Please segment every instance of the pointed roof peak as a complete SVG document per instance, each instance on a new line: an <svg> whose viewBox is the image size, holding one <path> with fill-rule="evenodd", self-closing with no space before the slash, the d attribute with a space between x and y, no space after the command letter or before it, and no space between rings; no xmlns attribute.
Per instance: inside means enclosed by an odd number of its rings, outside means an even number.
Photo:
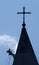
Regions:
<svg viewBox="0 0 39 65"><path fill-rule="evenodd" d="M24 21L22 25L23 27L24 29L26 25Z"/></svg>

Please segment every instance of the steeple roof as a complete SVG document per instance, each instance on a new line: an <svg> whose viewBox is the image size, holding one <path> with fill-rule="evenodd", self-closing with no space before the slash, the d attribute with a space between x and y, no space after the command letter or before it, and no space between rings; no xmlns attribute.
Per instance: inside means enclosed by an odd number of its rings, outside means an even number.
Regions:
<svg viewBox="0 0 39 65"><path fill-rule="evenodd" d="M14 61L13 65L38 65L38 64L34 51L32 46L28 35L26 30L25 25L26 25L25 22L22 24L22 28L20 38L18 44L18 46L16 54L14 58Z"/></svg>
<svg viewBox="0 0 39 65"><path fill-rule="evenodd" d="M28 53L32 51L33 51L33 49L28 35L25 27L23 27L21 31L20 39L19 40L18 44L17 53Z"/></svg>

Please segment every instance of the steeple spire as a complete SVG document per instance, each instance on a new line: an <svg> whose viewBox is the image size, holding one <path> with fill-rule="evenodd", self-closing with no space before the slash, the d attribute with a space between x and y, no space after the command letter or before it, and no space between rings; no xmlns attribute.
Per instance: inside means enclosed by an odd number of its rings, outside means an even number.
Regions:
<svg viewBox="0 0 39 65"><path fill-rule="evenodd" d="M39 65L36 58L34 51L29 38L27 31L25 27L26 23L25 25L25 14L31 14L31 12L25 12L25 7L23 7L23 12L18 12L18 14L23 14L23 25L22 23L23 29L22 27L20 38L18 44L17 50L15 56L10 49L6 52L10 54L9 55L13 56L14 57L14 61L12 65Z"/></svg>
<svg viewBox="0 0 39 65"><path fill-rule="evenodd" d="M23 24L22 25L24 29L26 25L25 22L25 14L31 14L31 12L25 12L25 7L23 7L23 12L17 12L17 14L23 14Z"/></svg>

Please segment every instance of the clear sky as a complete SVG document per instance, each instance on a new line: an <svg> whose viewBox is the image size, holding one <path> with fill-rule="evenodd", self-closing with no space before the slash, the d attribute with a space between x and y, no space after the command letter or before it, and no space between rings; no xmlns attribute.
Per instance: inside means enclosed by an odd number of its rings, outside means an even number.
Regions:
<svg viewBox="0 0 39 65"><path fill-rule="evenodd" d="M12 60L12 57L10 58L6 52L6 51L10 47L11 49L13 49L17 47L15 46L19 39L20 36L20 33L21 33L21 28L22 28L22 21L24 20L22 19L22 15L17 15L17 13L18 11L22 11L22 8L24 6L26 7L26 11L30 11L31 13L30 15L26 15L26 27L29 37L30 38L33 48L35 52L36 56L39 63L39 0L0 0L0 65L11 65L12 64L12 61L11 60ZM11 61L11 63L9 64L9 61ZM15 43L13 44L13 43ZM15 45L14 45L15 44ZM13 51L14 52L14 51Z"/></svg>

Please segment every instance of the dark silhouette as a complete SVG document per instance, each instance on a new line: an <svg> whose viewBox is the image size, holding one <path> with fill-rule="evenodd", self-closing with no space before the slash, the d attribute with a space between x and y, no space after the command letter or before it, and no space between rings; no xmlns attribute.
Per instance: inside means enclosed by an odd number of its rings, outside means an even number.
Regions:
<svg viewBox="0 0 39 65"><path fill-rule="evenodd" d="M31 12L25 12L25 7L23 7L23 12L19 12L16 14L23 14L23 21L21 33L18 45L16 55L15 53L15 57L12 52L13 51L8 50L10 51L6 51L11 55L14 56L14 61L13 65L38 65L38 64L34 51L29 38L25 27L26 26L25 21L25 14L31 14Z"/></svg>
<svg viewBox="0 0 39 65"><path fill-rule="evenodd" d="M17 14L23 14L23 25L22 23L23 27L25 27L26 23L25 25L25 14L31 14L31 12L25 12L25 7L23 7L23 12L17 12Z"/></svg>
<svg viewBox="0 0 39 65"><path fill-rule="evenodd" d="M15 57L15 53L14 55L11 50L10 48L7 52L8 54L13 56L14 57Z"/></svg>

